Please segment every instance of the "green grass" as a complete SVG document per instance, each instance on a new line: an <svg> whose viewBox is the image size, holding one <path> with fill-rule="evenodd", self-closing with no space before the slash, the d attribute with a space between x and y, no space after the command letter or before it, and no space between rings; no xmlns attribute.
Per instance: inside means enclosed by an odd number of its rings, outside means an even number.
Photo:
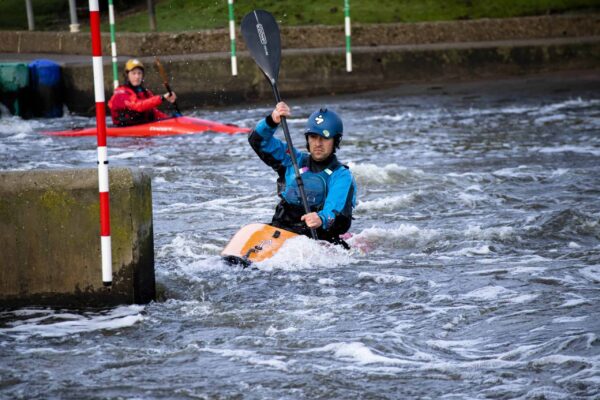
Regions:
<svg viewBox="0 0 600 400"><path fill-rule="evenodd" d="M350 0L352 21L356 23L378 23L434 21L487 18L500 18L549 14L556 13L600 11L600 0L376 0ZM253 9L260 8L270 11L282 25L344 24L344 0L268 0L254 1L238 0L235 5L235 12L238 23L245 14ZM158 31L173 32L227 27L228 20L227 0L155 0ZM32 0L37 30L68 30L69 19L68 0ZM142 32L148 31L149 24L144 1L138 0L136 6L126 6L137 1L115 1L117 8L117 31ZM0 29L8 30L27 29L27 24L24 0L0 0ZM86 25L87 0L84 11L80 9L80 24ZM103 12L104 29L108 31L107 12Z"/></svg>
<svg viewBox="0 0 600 400"><path fill-rule="evenodd" d="M68 30L68 23L69 14L68 1L60 0L32 0L32 6L35 18L34 20L36 30L45 30L63 20L63 16L66 16L66 25L63 29ZM0 0L0 29L5 30L28 30L25 0Z"/></svg>

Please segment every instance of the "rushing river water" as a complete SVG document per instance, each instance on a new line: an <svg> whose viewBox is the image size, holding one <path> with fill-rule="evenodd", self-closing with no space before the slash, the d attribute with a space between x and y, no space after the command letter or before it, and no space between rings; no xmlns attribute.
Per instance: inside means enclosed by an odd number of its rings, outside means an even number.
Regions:
<svg viewBox="0 0 600 400"><path fill-rule="evenodd" d="M594 75L580 78L551 78L393 90L360 95L293 101L292 136L298 147L305 147L301 129L309 113L324 104L342 114L346 133L338 156L351 167L359 187L350 252L327 249L306 238L292 239L275 258L258 265L258 271L225 265L218 254L237 228L252 221L269 221L275 205L275 174L258 160L243 135L207 134L172 137L109 139L110 166L139 166L152 176L157 282L165 289L167 300L150 304L82 311L30 308L0 312L0 397L8 399L403 399L598 399L600 390L600 77ZM37 132L93 122L83 117L28 121L0 118L0 170L96 167L95 138L50 138ZM241 108L193 113L204 118L251 126L271 109L265 103Z"/></svg>

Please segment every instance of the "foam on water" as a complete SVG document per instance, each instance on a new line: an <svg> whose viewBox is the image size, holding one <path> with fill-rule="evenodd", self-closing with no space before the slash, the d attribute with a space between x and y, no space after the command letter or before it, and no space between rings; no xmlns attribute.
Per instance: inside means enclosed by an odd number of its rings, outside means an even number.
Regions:
<svg viewBox="0 0 600 400"><path fill-rule="evenodd" d="M578 317L561 317L555 318L551 321L554 323L562 323L571 324L584 321L589 317L587 316L582 316Z"/></svg>
<svg viewBox="0 0 600 400"><path fill-rule="evenodd" d="M207 211L225 214L243 215L252 217L250 220L258 221L265 220L272 215L272 200L254 196L246 197L222 197L224 198L205 201L199 201L191 203L173 203L158 207L157 206L154 213L167 215L176 214L196 214Z"/></svg>
<svg viewBox="0 0 600 400"><path fill-rule="evenodd" d="M477 240L501 240L499 241L507 240L515 236L515 229L510 226L505 226L485 228L482 229L481 226L475 225L470 225L464 232L464 237Z"/></svg>
<svg viewBox="0 0 600 400"><path fill-rule="evenodd" d="M360 201L355 209L359 213L367 213L371 211L391 211L404 208L409 206L415 202L421 197L420 193L416 192L403 195L388 197L383 197L377 200L365 201Z"/></svg>
<svg viewBox="0 0 600 400"><path fill-rule="evenodd" d="M378 273L374 273L362 272L358 274L359 281L371 281L380 284L400 284L405 282L411 279L403 276L397 275L386 274Z"/></svg>
<svg viewBox="0 0 600 400"><path fill-rule="evenodd" d="M269 336L283 335L292 334L298 331L298 328L292 327L290 327L282 329L278 329L272 326L270 326L265 332L266 335Z"/></svg>
<svg viewBox="0 0 600 400"><path fill-rule="evenodd" d="M370 116L365 118L365 121L380 121L380 120L396 122L402 121L413 118L413 114L409 112L403 114L388 115L382 114L384 115L378 115Z"/></svg>
<svg viewBox="0 0 600 400"><path fill-rule="evenodd" d="M533 121L535 125L539 125L550 124L550 123L563 121L565 118L565 116L560 114L555 114L557 115L550 115L537 118Z"/></svg>
<svg viewBox="0 0 600 400"><path fill-rule="evenodd" d="M424 174L422 170L403 167L397 164L389 164L382 166L378 166L374 164L366 163L357 164L352 162L348 163L348 164L358 184L364 185L375 184L387 184L398 183L407 180L417 179Z"/></svg>
<svg viewBox="0 0 600 400"><path fill-rule="evenodd" d="M581 154L589 154L595 156L600 156L600 148L596 147L587 146L567 145L557 145L555 146L531 148L531 152L537 152L546 154L565 153L571 152Z"/></svg>
<svg viewBox="0 0 600 400"><path fill-rule="evenodd" d="M522 165L515 168L504 168L493 172L493 175L498 177L511 178L525 179L532 180L538 180L538 176L527 166Z"/></svg>
<svg viewBox="0 0 600 400"><path fill-rule="evenodd" d="M382 228L374 227L365 229L353 235L348 241L350 245L358 248L365 252L386 248L419 249L429 246L446 244L450 241L459 242L466 240L482 240L505 241L514 237L514 229L510 227L492 227L483 229L479 226L468 226L465 231L423 228L410 224L402 224L393 228ZM469 247L444 253L443 257L454 257L464 255L484 255L492 252L491 247L486 244L475 247Z"/></svg>
<svg viewBox="0 0 600 400"><path fill-rule="evenodd" d="M401 224L399 227L387 229L385 228L378 228L374 227L365 229L348 240L348 243L352 246L371 249L391 247L398 248L410 248L421 247L440 238L442 234L441 230L431 229L422 229L414 225Z"/></svg>
<svg viewBox="0 0 600 400"><path fill-rule="evenodd" d="M512 297L515 293L514 291L507 289L501 286L487 286L471 291L461 296L465 298L475 299L479 301L487 301L494 300L500 298Z"/></svg>
<svg viewBox="0 0 600 400"><path fill-rule="evenodd" d="M583 298L577 295L573 294L572 296L575 298L568 300L567 300L562 304L558 307L563 308L568 308L580 306L586 304L591 304L589 300Z"/></svg>
<svg viewBox="0 0 600 400"><path fill-rule="evenodd" d="M13 139L17 139L16 135L20 136L17 138L22 138L27 137L45 126L44 122L39 120L31 119L33 120L23 120L22 118L15 116L5 117L0 118L0 134L8 137Z"/></svg>
<svg viewBox="0 0 600 400"><path fill-rule="evenodd" d="M299 270L329 268L337 267L347 265L356 262L355 257L356 253L347 251L340 247L315 241L305 236L298 236L286 241L274 256L267 260L255 263L254 265L261 270L269 270L278 269L290 271Z"/></svg>
<svg viewBox="0 0 600 400"><path fill-rule="evenodd" d="M453 257L460 256L468 256L466 257L488 255L492 253L492 251L489 245L485 245L478 247L469 247L465 248L455 251L447 252L446 254Z"/></svg>
<svg viewBox="0 0 600 400"><path fill-rule="evenodd" d="M14 337L20 340L26 340L31 337L38 336L47 338L69 336L90 332L104 330L118 330L123 328L130 327L144 320L142 313L144 306L132 305L134 306L122 306L102 312L87 312L82 314L66 313L49 309L45 310L32 310L29 314L33 313L34 317L18 320L8 323L6 328L0 328L0 335L6 335ZM37 316L38 312L42 316Z"/></svg>
<svg viewBox="0 0 600 400"><path fill-rule="evenodd" d="M458 195L458 198L461 203L468 207L473 208L480 204L484 203L489 200L489 197L485 195L471 194L463 192Z"/></svg>
<svg viewBox="0 0 600 400"><path fill-rule="evenodd" d="M429 340L425 342L428 345L434 347L438 349L451 350L460 350L466 348L474 347L476 348L484 346L481 346L487 342L482 339L460 340Z"/></svg>
<svg viewBox="0 0 600 400"><path fill-rule="evenodd" d="M360 342L343 342L339 343L332 343L321 347L302 351L308 353L312 352L325 353L331 353L335 357L343 361L354 363L361 365L377 363L378 364L413 364L413 362L395 358L386 357L375 353L367 346Z"/></svg>
<svg viewBox="0 0 600 400"><path fill-rule="evenodd" d="M580 98L565 100L567 101L560 101L552 104L548 104L538 108L537 110L534 110L532 114L536 115L553 114L560 110L569 109L574 109L594 107L600 104L600 100L596 99L584 99Z"/></svg>
<svg viewBox="0 0 600 400"><path fill-rule="evenodd" d="M288 369L287 363L283 361L283 357L279 356L274 356L270 357L264 356L254 351L244 350L235 350L211 348L200 348L201 351L217 354L227 358L239 360L255 366L265 367L283 371L287 371Z"/></svg>
<svg viewBox="0 0 600 400"><path fill-rule="evenodd" d="M164 245L158 249L157 256L159 258L188 258L195 259L204 254L202 245L197 237L188 235L179 234L172 239L170 243Z"/></svg>

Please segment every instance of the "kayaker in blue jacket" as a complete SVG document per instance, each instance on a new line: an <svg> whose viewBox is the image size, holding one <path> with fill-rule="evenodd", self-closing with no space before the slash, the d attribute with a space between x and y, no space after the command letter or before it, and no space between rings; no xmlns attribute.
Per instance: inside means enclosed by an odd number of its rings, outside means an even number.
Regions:
<svg viewBox="0 0 600 400"><path fill-rule="evenodd" d="M277 192L281 199L275 210L271 225L309 236L311 228L315 229L319 239L345 244L338 236L348 231L351 225L352 213L356 203L356 185L350 169L338 161L335 152L339 148L343 133L343 124L340 118L335 112L323 108L312 113L307 120L305 132L308 153L294 149L311 213L305 213L300 196L293 167L286 143L274 137L282 117L290 117L290 109L286 103L280 101L269 116L259 122L249 137L249 143L261 160L274 169L278 173Z"/></svg>

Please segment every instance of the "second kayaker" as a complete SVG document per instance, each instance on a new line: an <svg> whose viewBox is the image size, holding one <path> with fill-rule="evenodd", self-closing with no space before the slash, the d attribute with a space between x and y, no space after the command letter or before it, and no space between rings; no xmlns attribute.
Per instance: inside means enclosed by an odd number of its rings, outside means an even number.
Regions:
<svg viewBox="0 0 600 400"><path fill-rule="evenodd" d="M177 97L174 92L168 93L161 95L155 95L148 89L143 86L144 80L144 67L143 63L136 59L131 59L126 62L124 72L125 82L117 88L108 103L111 113L114 126L128 126L150 122L171 117L156 108L164 101L171 103L175 102Z"/></svg>

